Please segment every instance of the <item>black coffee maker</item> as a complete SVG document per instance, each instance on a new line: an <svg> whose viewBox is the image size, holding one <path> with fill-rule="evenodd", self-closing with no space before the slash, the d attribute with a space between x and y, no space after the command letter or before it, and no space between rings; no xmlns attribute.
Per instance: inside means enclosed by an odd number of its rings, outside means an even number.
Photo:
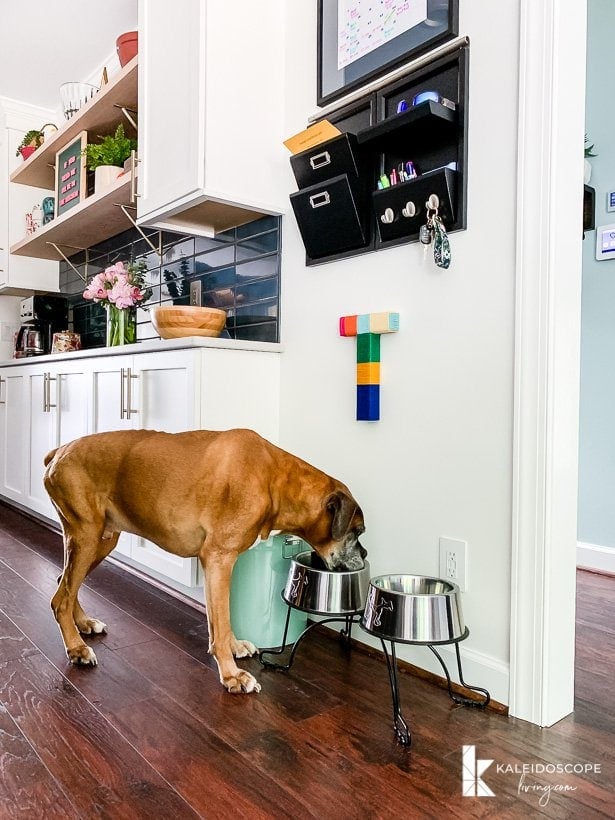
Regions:
<svg viewBox="0 0 615 820"><path fill-rule="evenodd" d="M20 358L47 354L51 352L53 333L68 329L68 303L65 298L56 296L34 295L21 302L20 309L21 326L15 338L15 345L14 358Z"/></svg>

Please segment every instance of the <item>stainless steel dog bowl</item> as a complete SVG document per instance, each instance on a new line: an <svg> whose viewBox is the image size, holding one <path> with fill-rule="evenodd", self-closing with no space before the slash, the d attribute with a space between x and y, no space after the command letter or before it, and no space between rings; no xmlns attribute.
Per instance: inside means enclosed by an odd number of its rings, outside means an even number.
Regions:
<svg viewBox="0 0 615 820"><path fill-rule="evenodd" d="M368 561L361 570L347 571L333 571L312 567L312 559L315 554L311 551L306 551L296 555L291 561L286 584L282 596L286 603L293 607L309 613L321 615L346 615L357 614L363 611L370 578L370 571Z"/></svg>
<svg viewBox="0 0 615 820"><path fill-rule="evenodd" d="M427 644L450 643L464 638L467 632L463 618L459 586L442 579L404 574L378 576L371 579L361 626L369 633L390 641L406 643Z"/></svg>

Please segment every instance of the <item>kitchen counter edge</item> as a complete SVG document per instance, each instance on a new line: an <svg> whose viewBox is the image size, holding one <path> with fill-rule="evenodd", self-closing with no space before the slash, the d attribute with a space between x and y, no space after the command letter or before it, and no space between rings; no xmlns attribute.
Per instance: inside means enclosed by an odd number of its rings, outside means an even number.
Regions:
<svg viewBox="0 0 615 820"><path fill-rule="evenodd" d="M207 337L187 337L178 339L164 340L150 340L122 346L93 348L83 350L6 360L0 363L0 367L17 366L77 359L119 355L130 355L177 350L208 348L276 353L283 353L283 346L279 343L263 342Z"/></svg>

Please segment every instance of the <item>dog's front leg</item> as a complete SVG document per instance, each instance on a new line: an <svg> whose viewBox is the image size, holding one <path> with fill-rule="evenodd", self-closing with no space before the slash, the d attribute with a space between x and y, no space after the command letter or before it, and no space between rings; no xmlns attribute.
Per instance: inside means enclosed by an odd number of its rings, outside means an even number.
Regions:
<svg viewBox="0 0 615 820"><path fill-rule="evenodd" d="M205 589L209 634L210 638L209 650L217 662L221 683L230 693L259 692L261 688L255 677L248 672L239 668L236 664L233 655L239 644L232 632L230 622L230 606L229 602L231 575L237 554L214 550L208 544L207 555L200 555L205 575Z"/></svg>

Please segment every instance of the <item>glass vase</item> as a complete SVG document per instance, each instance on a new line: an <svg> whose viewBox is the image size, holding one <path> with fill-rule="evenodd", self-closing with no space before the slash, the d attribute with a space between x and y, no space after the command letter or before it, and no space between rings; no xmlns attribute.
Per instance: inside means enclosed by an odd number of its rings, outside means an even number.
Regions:
<svg viewBox="0 0 615 820"><path fill-rule="evenodd" d="M118 308L114 305L107 305L107 346L115 346L135 343L137 339L137 313L136 308L126 308L122 309Z"/></svg>

